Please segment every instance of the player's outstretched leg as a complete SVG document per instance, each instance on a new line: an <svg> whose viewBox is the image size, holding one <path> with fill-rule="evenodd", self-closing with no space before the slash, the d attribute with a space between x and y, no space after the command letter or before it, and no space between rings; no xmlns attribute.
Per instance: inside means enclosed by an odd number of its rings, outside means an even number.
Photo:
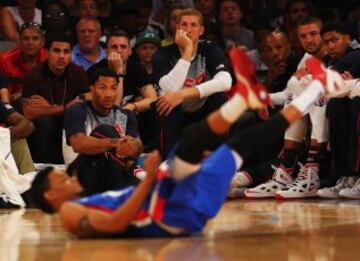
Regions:
<svg viewBox="0 0 360 261"><path fill-rule="evenodd" d="M244 51L235 48L229 52L231 60L236 76L237 81L233 86L231 90L231 96L229 100L216 111L210 114L207 119L198 123L192 125L185 129L181 140L178 147L174 161L174 173L179 173L181 178L196 171L200 166L200 164L204 157L204 150L213 150L221 144L225 140L225 136L233 123L248 109L258 109L265 108L269 103L269 97L264 86L257 81L255 73L255 68L253 63Z"/></svg>

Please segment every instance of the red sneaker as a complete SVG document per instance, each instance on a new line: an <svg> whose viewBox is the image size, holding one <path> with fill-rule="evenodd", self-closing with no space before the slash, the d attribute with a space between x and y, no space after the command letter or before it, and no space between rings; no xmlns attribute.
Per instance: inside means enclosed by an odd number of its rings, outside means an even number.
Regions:
<svg viewBox="0 0 360 261"><path fill-rule="evenodd" d="M263 84L258 81L256 76L255 67L253 63L246 53L242 50L238 48L232 48L229 53L232 66L234 72L237 80L237 82L232 88L231 93L238 93L244 97L248 103L250 108L261 108L265 107L269 105L270 99L268 94Z"/></svg>
<svg viewBox="0 0 360 261"><path fill-rule="evenodd" d="M318 59L314 57L309 57L305 62L306 67L307 71L311 74L314 80L316 79L320 81L321 82L326 95L332 94L332 95L340 91L345 85L343 80L341 76L338 72L328 69L326 69L322 62Z"/></svg>

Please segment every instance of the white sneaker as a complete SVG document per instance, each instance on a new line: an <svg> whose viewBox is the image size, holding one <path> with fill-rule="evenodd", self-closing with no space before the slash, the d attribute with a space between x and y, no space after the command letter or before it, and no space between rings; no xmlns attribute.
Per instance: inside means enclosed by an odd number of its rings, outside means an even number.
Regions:
<svg viewBox="0 0 360 261"><path fill-rule="evenodd" d="M340 197L339 194L339 192L343 189L348 188L352 188L354 185L356 181L357 180L353 177L343 176L344 177L340 177L335 186L331 187L328 187L320 189L317 191L317 195L322 198L336 199Z"/></svg>
<svg viewBox="0 0 360 261"><path fill-rule="evenodd" d="M341 197L342 197L350 199L360 199L360 179L357 179L356 183L350 188L344 188L340 190L339 195ZM354 178L356 177L352 177L350 178Z"/></svg>
<svg viewBox="0 0 360 261"><path fill-rule="evenodd" d="M232 178L229 191L230 191L235 188L241 187L245 187L251 185L252 181L252 179L250 175L245 171L237 171L233 178Z"/></svg>
<svg viewBox="0 0 360 261"><path fill-rule="evenodd" d="M292 175L291 177L292 172L290 169L286 169L281 166L277 167L273 167L275 171L272 178L268 181L253 188L245 190L244 193L247 198L263 198L274 197L276 192L280 190L285 187L293 181Z"/></svg>
<svg viewBox="0 0 360 261"><path fill-rule="evenodd" d="M311 164L307 164L303 165L299 162L300 168L297 178L290 184L286 187L276 192L275 198L279 199L296 198L301 198L312 197L316 196L317 189L320 187L320 183L318 175L318 165Z"/></svg>

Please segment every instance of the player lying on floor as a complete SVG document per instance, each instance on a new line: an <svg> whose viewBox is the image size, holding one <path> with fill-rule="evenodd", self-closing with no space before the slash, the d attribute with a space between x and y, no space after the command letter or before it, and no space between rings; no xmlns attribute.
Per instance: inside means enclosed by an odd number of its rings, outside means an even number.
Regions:
<svg viewBox="0 0 360 261"><path fill-rule="evenodd" d="M308 61L309 70L314 73L314 79L309 85L306 91L278 114L260 125L244 130L240 130L230 139L220 145L230 127L246 109L259 109L265 107L269 100L268 95L262 85L256 82L254 67L247 56L241 51L233 49L230 54L238 83L233 87L234 95L219 110L212 113L204 120L193 125L186 129L172 156L168 158L167 162L160 165L160 157L157 151L152 152L145 161L146 178L137 186L103 193L81 198L82 189L75 177L70 177L65 173L49 168L39 172L32 184L32 193L35 203L46 212L58 212L65 229L80 237L136 236L147 237L159 237L193 235L201 232L209 219L216 215L226 198L231 180L236 171L251 153L267 146L272 139L281 138L287 127L305 114L321 96L335 91L342 87L343 83L340 76L333 71L325 70L319 60L313 59ZM219 146L208 158L204 159L203 155L206 148L219 144Z"/></svg>

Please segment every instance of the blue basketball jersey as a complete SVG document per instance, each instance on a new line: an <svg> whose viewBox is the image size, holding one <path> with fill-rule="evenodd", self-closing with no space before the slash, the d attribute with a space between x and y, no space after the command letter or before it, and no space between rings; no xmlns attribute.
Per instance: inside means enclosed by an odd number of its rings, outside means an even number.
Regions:
<svg viewBox="0 0 360 261"><path fill-rule="evenodd" d="M228 188L231 180L236 170L235 163L230 149L225 145L223 145L204 161L199 171L180 181L175 181L171 175L171 171L168 164L162 164L157 174L157 181L152 188L128 231L131 235L138 236L147 236L151 237L162 236L173 236L160 227L155 223L158 221L170 226L178 228L182 228L190 234L195 234L201 232L208 220L216 215L226 198ZM126 188L102 193L80 199L75 202L88 207L99 209L104 211L111 212L115 210L119 207L131 196L135 189L133 186Z"/></svg>

